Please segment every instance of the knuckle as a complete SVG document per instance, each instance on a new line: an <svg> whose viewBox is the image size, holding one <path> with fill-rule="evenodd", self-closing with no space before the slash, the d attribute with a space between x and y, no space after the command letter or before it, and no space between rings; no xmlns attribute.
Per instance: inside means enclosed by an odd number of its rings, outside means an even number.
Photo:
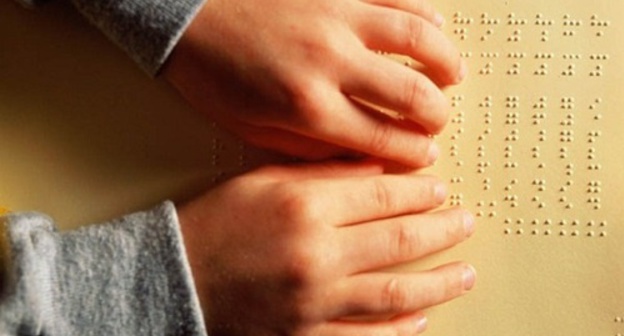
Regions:
<svg viewBox="0 0 624 336"><path fill-rule="evenodd" d="M322 81L316 81L312 80L308 81L305 80L300 83L293 85L291 89L291 103L296 113L296 121L299 127L317 130L321 130L330 119L328 116L333 102L328 98L329 96L326 92L326 83Z"/></svg>
<svg viewBox="0 0 624 336"><path fill-rule="evenodd" d="M374 205L375 208L380 209L384 212L390 212L395 206L394 198L390 189L389 186L384 183L378 179L372 180L372 185L371 189Z"/></svg>
<svg viewBox="0 0 624 336"><path fill-rule="evenodd" d="M381 300L382 306L387 308L389 312L403 312L409 310L408 296L406 292L398 278L394 277L387 281L382 290L381 296Z"/></svg>
<svg viewBox="0 0 624 336"><path fill-rule="evenodd" d="M415 231L410 229L408 225L404 223L399 224L393 234L393 238L394 242L393 244L394 248L391 254L391 258L394 260L404 260L417 255L417 253L422 247L422 240L419 234Z"/></svg>
<svg viewBox="0 0 624 336"><path fill-rule="evenodd" d="M402 22L406 36L405 41L405 47L411 50L415 50L421 47L420 45L423 39L425 32L425 28L424 21L418 17L410 16L403 16L403 22Z"/></svg>
<svg viewBox="0 0 624 336"><path fill-rule="evenodd" d="M312 248L294 248L289 251L286 264L282 273L285 279L285 288L295 289L302 292L313 288L315 283L323 277L323 268L320 264L321 259L317 252Z"/></svg>
<svg viewBox="0 0 624 336"><path fill-rule="evenodd" d="M389 152L392 143L393 131L392 127L384 121L380 120L374 124L371 135L369 139L369 147L370 151L374 154L385 153Z"/></svg>
<svg viewBox="0 0 624 336"><path fill-rule="evenodd" d="M273 195L276 206L277 218L289 224L291 228L300 229L304 229L319 222L322 217L319 201L315 194L310 192L306 192L306 188L303 183L297 186L292 183L286 183L274 186Z"/></svg>
<svg viewBox="0 0 624 336"><path fill-rule="evenodd" d="M409 77L407 77L404 81L403 87L402 104L409 108L414 108L414 106L418 106L419 102L421 105L424 99L430 99L429 96L431 94L431 90L425 85L415 76L411 73L407 73Z"/></svg>
<svg viewBox="0 0 624 336"><path fill-rule="evenodd" d="M292 97L291 99L293 104L295 108L303 112L313 114L317 113L320 110L322 110L322 101L317 95L314 87L309 83L305 83L305 81L301 81L294 84L292 84L290 89Z"/></svg>

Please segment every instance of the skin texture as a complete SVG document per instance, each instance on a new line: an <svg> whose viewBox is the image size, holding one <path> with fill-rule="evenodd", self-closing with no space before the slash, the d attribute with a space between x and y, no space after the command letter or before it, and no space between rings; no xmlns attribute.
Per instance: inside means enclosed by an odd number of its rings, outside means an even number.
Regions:
<svg viewBox="0 0 624 336"><path fill-rule="evenodd" d="M368 336L413 335L426 330L424 309L461 296L473 287L476 275L472 266L459 262L416 273L397 274L383 270L451 247L472 235L475 219L463 209L434 210L444 202L447 188L433 177L409 174L395 175L383 174L389 163L416 168L431 165L440 153L431 136L441 132L448 120L448 105L441 88L459 83L467 73L457 50L440 31L443 19L425 0L209 0L188 28L162 71L164 76L186 99L191 106L254 145L313 160L341 157L377 157L380 161L341 162L262 168L229 181L178 209L188 255L210 335ZM419 65L417 71L390 59L379 52L411 56Z"/></svg>
<svg viewBox="0 0 624 336"><path fill-rule="evenodd" d="M185 33L163 70L164 77L175 86L191 105L252 144L308 159L368 155L382 158L413 167L423 167L433 163L439 152L431 136L440 132L448 120L448 103L440 88L459 83L467 72L457 50L439 28L444 19L424 0L237 0L211 0L206 3ZM381 55L377 51L387 52L410 56L422 65L420 72Z"/></svg>
<svg viewBox="0 0 624 336"><path fill-rule="evenodd" d="M349 163L331 163L267 167L241 176L225 183L179 209L179 216L188 255L210 335L231 335L358 336L413 335L424 331L427 322L421 310L463 295L473 287L475 279L474 269L465 263L457 262L426 271L399 274L385 271L384 268L424 257L432 253L452 247L468 238L474 231L474 218L463 209L433 210L443 203L446 196L446 187L436 178L414 174L384 175L382 166L373 162Z"/></svg>

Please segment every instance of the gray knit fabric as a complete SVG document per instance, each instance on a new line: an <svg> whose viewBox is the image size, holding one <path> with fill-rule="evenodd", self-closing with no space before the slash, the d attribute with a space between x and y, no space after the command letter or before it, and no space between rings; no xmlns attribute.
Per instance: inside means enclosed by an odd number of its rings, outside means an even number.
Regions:
<svg viewBox="0 0 624 336"><path fill-rule="evenodd" d="M128 216L112 222L65 233L57 232L50 218L36 213L15 214L4 217L3 224L10 251L10 262L6 265L10 275L0 297L0 335L63 335L206 335L202 315L187 260L174 206L170 203L165 203L153 210Z"/></svg>
<svg viewBox="0 0 624 336"><path fill-rule="evenodd" d="M123 49L146 71L152 76L156 75L183 33L203 4L204 0L71 0L79 11ZM27 7L33 7L46 0L16 0Z"/></svg>

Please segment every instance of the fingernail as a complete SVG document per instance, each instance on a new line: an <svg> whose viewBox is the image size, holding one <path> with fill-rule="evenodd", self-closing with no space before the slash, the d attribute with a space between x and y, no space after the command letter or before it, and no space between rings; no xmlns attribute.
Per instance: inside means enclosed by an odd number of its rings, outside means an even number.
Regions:
<svg viewBox="0 0 624 336"><path fill-rule="evenodd" d="M436 13L434 17L434 24L438 27L440 28L444 26L446 20L445 19L442 14L438 13Z"/></svg>
<svg viewBox="0 0 624 336"><path fill-rule="evenodd" d="M476 280L476 272L473 266L469 265L468 265L464 271L462 276L463 286L464 290L469 291L473 288Z"/></svg>
<svg viewBox="0 0 624 336"><path fill-rule="evenodd" d="M474 233L475 229L475 220L474 216L470 213L469 212L465 212L463 218L464 229L467 237L469 237Z"/></svg>
<svg viewBox="0 0 624 336"><path fill-rule="evenodd" d="M438 146L435 142L431 142L428 152L428 160L430 165L434 164L437 160L440 154L440 150Z"/></svg>
<svg viewBox="0 0 624 336"><path fill-rule="evenodd" d="M460 62L460 66L458 76L456 80L456 83L461 83L466 77L468 73L468 67L466 61L462 59Z"/></svg>
<svg viewBox="0 0 624 336"><path fill-rule="evenodd" d="M421 333L425 331L427 328L427 318L423 315L422 315L417 318L416 325L417 333Z"/></svg>
<svg viewBox="0 0 624 336"><path fill-rule="evenodd" d="M434 196L436 200L439 204L441 204L445 202L448 194L446 185L442 183L439 183L435 186L434 191Z"/></svg>

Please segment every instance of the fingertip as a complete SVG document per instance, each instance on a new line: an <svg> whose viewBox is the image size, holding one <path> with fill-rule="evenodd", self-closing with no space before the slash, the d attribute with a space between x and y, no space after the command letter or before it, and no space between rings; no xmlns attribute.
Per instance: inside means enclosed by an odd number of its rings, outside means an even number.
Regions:
<svg viewBox="0 0 624 336"><path fill-rule="evenodd" d="M464 81L468 74L469 69L468 68L467 62L462 58L460 58L460 63L457 77L455 81L456 84L458 84Z"/></svg>
<svg viewBox="0 0 624 336"><path fill-rule="evenodd" d="M471 237L475 230L475 217L468 211L464 210L463 217L463 221L464 231L466 235L466 237Z"/></svg>
<svg viewBox="0 0 624 336"><path fill-rule="evenodd" d="M442 182L437 182L434 188L434 195L435 199L438 204L442 204L445 202L448 195L448 189L446 185Z"/></svg>
<svg viewBox="0 0 624 336"><path fill-rule="evenodd" d="M438 159L440 155L440 149L438 145L434 142L432 141L429 147L427 155L427 161L428 165L433 165Z"/></svg>
<svg viewBox="0 0 624 336"><path fill-rule="evenodd" d="M476 270L472 265L468 264L467 264L464 269L463 273L462 274L462 282L463 288L465 291L469 291L473 289L476 282Z"/></svg>
<svg viewBox="0 0 624 336"><path fill-rule="evenodd" d="M417 313L417 314L415 318L416 328L415 328L417 333L419 334L425 332L427 328L428 324L428 320L426 316L422 313Z"/></svg>
<svg viewBox="0 0 624 336"><path fill-rule="evenodd" d="M439 13L435 13L433 18L433 22L438 28L442 28L445 25L446 21L446 20L443 15Z"/></svg>

